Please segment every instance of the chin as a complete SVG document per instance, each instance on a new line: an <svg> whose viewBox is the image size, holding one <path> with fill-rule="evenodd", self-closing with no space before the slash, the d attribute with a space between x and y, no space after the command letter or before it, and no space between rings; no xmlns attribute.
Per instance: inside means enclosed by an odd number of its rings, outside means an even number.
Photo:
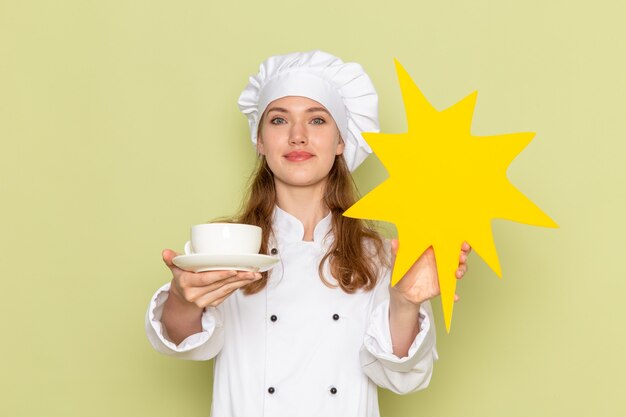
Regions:
<svg viewBox="0 0 626 417"><path fill-rule="evenodd" d="M321 183L325 181L327 177L321 177L301 176L293 176L286 178L282 178L280 179L285 185L295 187L306 187L315 185Z"/></svg>
<svg viewBox="0 0 626 417"><path fill-rule="evenodd" d="M285 183L288 185L298 187L303 187L312 186L320 183L324 180L322 179L293 179L292 181Z"/></svg>

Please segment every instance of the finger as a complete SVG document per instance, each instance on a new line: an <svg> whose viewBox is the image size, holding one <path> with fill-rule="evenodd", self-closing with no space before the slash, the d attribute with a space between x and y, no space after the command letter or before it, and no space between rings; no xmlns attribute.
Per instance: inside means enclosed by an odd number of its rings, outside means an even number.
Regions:
<svg viewBox="0 0 626 417"><path fill-rule="evenodd" d="M225 278L215 279L197 288L201 288L203 292L210 291L221 287L229 283L241 281L245 283L249 283L258 279L262 278L262 274L257 272L234 271L233 275L228 276L224 275Z"/></svg>
<svg viewBox="0 0 626 417"><path fill-rule="evenodd" d="M398 254L397 253L399 248L399 240L395 238L391 240L391 246L392 252L394 256Z"/></svg>
<svg viewBox="0 0 626 417"><path fill-rule="evenodd" d="M460 265L456 272L456 276L458 279L462 278L467 271L467 265L465 264L461 264L463 265Z"/></svg>
<svg viewBox="0 0 626 417"><path fill-rule="evenodd" d="M211 306L212 307L216 307L220 304L234 292L234 290L224 296L218 299L213 301L207 305L207 307Z"/></svg>
<svg viewBox="0 0 626 417"><path fill-rule="evenodd" d="M391 265L394 265L397 254L399 247L399 240L394 238L394 239L391 240Z"/></svg>
<svg viewBox="0 0 626 417"><path fill-rule="evenodd" d="M244 285L231 288L227 289L225 294L221 297L216 299L208 304L211 306L217 306L222 303L222 302L236 291L241 288L248 284L244 284Z"/></svg>
<svg viewBox="0 0 626 417"><path fill-rule="evenodd" d="M471 247L467 242L463 242L462 247L461 249L468 254L471 252Z"/></svg>
<svg viewBox="0 0 626 417"><path fill-rule="evenodd" d="M235 270L220 270L216 271L210 271L198 273L194 276L194 280L190 282L193 286L201 287L208 286L221 281L229 279L238 275L238 272Z"/></svg>
<svg viewBox="0 0 626 417"><path fill-rule="evenodd" d="M215 280L204 285L188 285L184 288L185 298L189 301L194 302L207 294L218 290L224 286L233 283L240 282L244 285L259 279L263 276L257 272L241 272L237 273L236 271L219 271L223 278ZM227 272L231 272L234 274L229 276L228 277ZM211 271L214 272L219 272L217 271Z"/></svg>
<svg viewBox="0 0 626 417"><path fill-rule="evenodd" d="M224 280L218 281L213 284L216 288L218 288L231 283L240 282L244 285L262 278L262 274L258 272L253 272L239 271L235 276L228 278Z"/></svg>
<svg viewBox="0 0 626 417"><path fill-rule="evenodd" d="M244 281L238 281L229 283L222 286L222 287L200 297L194 301L197 306L203 307L212 306L216 306L218 301L226 298L232 294L233 292L242 287L250 283L249 279Z"/></svg>
<svg viewBox="0 0 626 417"><path fill-rule="evenodd" d="M162 252L162 258L164 262L170 269L175 268L179 269L173 263L173 258L174 258L179 255L178 253L170 249L164 249Z"/></svg>
<svg viewBox="0 0 626 417"><path fill-rule="evenodd" d="M201 295L206 293L211 290L210 285L228 278L236 276L236 271L215 271L195 273L193 272L183 271L179 274L175 274L175 281L176 281L180 291L184 296L186 300L192 302Z"/></svg>
<svg viewBox="0 0 626 417"><path fill-rule="evenodd" d="M460 298L456 293L454 297L454 302L460 301L459 300Z"/></svg>
<svg viewBox="0 0 626 417"><path fill-rule="evenodd" d="M262 275L260 272L252 271L238 271L236 276L240 279L249 279L254 280L258 279L262 277Z"/></svg>
<svg viewBox="0 0 626 417"><path fill-rule="evenodd" d="M252 271L219 271L224 273L219 277L208 283L207 285L216 284L222 285L229 282L240 281L250 281L259 279L262 277L262 273Z"/></svg>

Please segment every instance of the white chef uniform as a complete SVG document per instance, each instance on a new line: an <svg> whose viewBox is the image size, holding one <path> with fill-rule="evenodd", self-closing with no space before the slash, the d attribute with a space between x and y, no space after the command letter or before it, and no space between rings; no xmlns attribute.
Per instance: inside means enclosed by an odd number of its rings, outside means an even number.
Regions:
<svg viewBox="0 0 626 417"><path fill-rule="evenodd" d="M393 354L389 325L389 270L384 270L375 289L348 294L339 289L326 287L319 278L318 266L332 239L330 214L315 226L313 241L303 241L304 229L302 223L292 215L277 207L274 212L274 227L276 238L270 246L281 260L273 270L266 288L257 294L246 296L239 289L217 307L208 307L202 318L202 332L189 336L177 346L171 342L160 320L164 303L168 296L169 283L160 288L151 300L146 317L146 332L151 344L159 352L183 359L208 360L215 357L213 400L211 410L211 417L379 417L377 385L402 394L425 388L429 382L437 355L435 344L435 330L430 302L423 303L420 312L421 329L411 346L407 357L400 359ZM327 280L337 282L327 274Z"/></svg>

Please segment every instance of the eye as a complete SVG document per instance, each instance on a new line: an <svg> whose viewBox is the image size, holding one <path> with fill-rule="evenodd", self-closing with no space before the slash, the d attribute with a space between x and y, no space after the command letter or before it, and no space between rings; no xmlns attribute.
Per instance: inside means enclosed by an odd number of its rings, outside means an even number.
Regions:
<svg viewBox="0 0 626 417"><path fill-rule="evenodd" d="M272 124L277 125L286 123L285 119L281 117L276 117L270 120L271 125Z"/></svg>
<svg viewBox="0 0 626 417"><path fill-rule="evenodd" d="M316 117L318 118L314 118L311 123L314 124L320 125L325 123L325 121L323 118L319 117Z"/></svg>

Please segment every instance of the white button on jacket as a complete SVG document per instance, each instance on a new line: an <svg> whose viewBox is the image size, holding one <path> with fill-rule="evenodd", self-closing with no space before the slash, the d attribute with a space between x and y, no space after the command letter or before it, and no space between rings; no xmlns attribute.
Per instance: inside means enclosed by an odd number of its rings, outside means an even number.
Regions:
<svg viewBox="0 0 626 417"><path fill-rule="evenodd" d="M319 222L314 231L314 241L303 241L304 227L297 218L276 207L274 213L274 227L276 238L272 243L281 261L272 271L266 289L248 297L238 290L216 308L207 308L202 318L202 332L190 336L177 345L170 341L160 321L164 302L168 298L169 283L160 288L151 300L146 317L146 330L149 341L158 352L183 359L208 360L215 357L213 400L211 410L211 417L379 417L377 385L402 394L425 388L429 382L437 355L432 310L429 302L423 303L420 312L421 330L412 344L407 357L399 358L393 354L388 320L390 271L384 269L375 290L348 294L337 288L329 288L320 280L318 266L332 238L332 233L325 239L331 225L331 214Z"/></svg>

